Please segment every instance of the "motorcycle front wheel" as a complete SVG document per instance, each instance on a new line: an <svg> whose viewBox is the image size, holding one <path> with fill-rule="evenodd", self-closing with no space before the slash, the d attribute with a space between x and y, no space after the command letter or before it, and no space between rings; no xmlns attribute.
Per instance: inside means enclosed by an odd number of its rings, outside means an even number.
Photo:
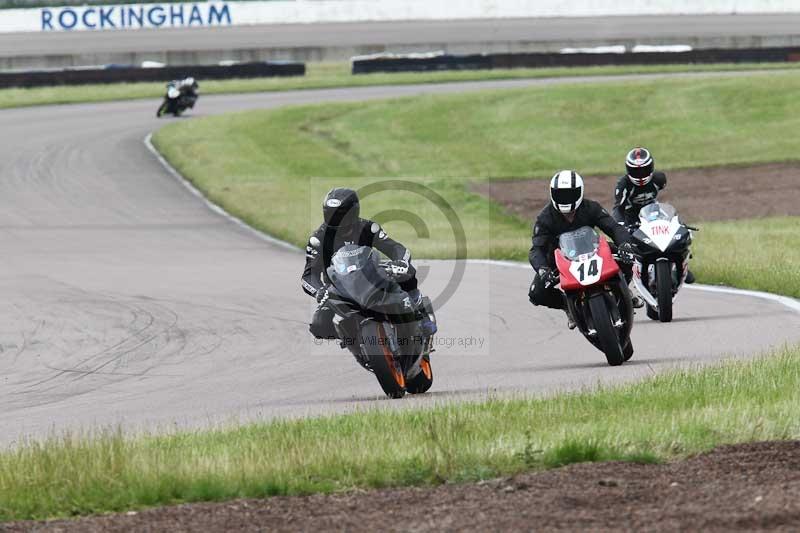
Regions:
<svg viewBox="0 0 800 533"><path fill-rule="evenodd" d="M671 322L673 313L672 306L672 264L668 261L660 261L656 263L656 270L655 268L657 290L658 310L658 317L660 321L664 323Z"/></svg>
<svg viewBox="0 0 800 533"><path fill-rule="evenodd" d="M427 392L431 388L433 381L432 367L428 356L424 356L420 362L421 372L416 376L408 381L407 380L406 387L407 391L412 394L419 394Z"/></svg>
<svg viewBox="0 0 800 533"><path fill-rule="evenodd" d="M361 334L366 358L379 383L385 394L391 398L402 398L406 392L406 385L404 373L396 361L388 342L383 323L370 321L363 326Z"/></svg>
<svg viewBox="0 0 800 533"><path fill-rule="evenodd" d="M598 343L600 347L607 359L608 364L612 366L620 366L624 361L624 356L617 331L612 322L611 313L608 307L608 298L603 294L593 296L589 300L589 309L592 318L592 322L597 333Z"/></svg>

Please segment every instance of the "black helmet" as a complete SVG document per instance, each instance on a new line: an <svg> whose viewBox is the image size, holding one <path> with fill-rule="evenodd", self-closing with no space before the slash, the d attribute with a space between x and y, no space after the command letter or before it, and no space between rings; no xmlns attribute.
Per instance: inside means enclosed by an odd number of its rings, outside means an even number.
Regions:
<svg viewBox="0 0 800 533"><path fill-rule="evenodd" d="M333 188L326 196L323 203L323 215L325 224L330 227L345 227L353 225L358 221L360 214L360 206L357 193L353 190L345 188Z"/></svg>
<svg viewBox="0 0 800 533"><path fill-rule="evenodd" d="M629 180L636 186L643 186L648 184L652 179L654 168L654 161L649 151L646 148L638 147L631 150L626 157L626 169Z"/></svg>

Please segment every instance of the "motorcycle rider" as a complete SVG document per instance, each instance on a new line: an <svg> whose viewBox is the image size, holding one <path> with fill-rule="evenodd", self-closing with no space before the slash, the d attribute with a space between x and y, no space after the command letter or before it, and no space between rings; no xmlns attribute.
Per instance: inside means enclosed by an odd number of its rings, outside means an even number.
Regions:
<svg viewBox="0 0 800 533"><path fill-rule="evenodd" d="M551 279L555 266L554 252L558 245L559 237L564 233L576 230L584 226L597 227L607 234L617 245L620 253L630 255L633 251L630 234L624 227L618 224L600 204L584 197L584 185L582 177L573 170L562 170L554 175L550 183L550 202L539 214L534 224L529 260L535 272L534 278L529 290L529 300L534 305L566 310L566 306L561 291L557 289ZM568 328L575 329L575 323L567 311L569 319ZM641 299L633 305L642 307Z"/></svg>
<svg viewBox="0 0 800 533"><path fill-rule="evenodd" d="M407 292L415 308L420 316L423 332L427 337L436 333L436 326L425 313L419 311L422 301L415 269L410 263L411 253L406 247L390 238L377 222L360 218L360 205L357 193L353 190L345 188L334 188L328 192L323 202L323 223L309 238L306 248L306 261L301 281L302 288L308 294L316 298L318 305L308 329L316 338L333 339L337 338L337 333L333 324L334 311L326 305L329 282L326 272L335 253L344 245L351 244L374 247L391 259L390 267L402 290Z"/></svg>
<svg viewBox="0 0 800 533"><path fill-rule="evenodd" d="M615 190L615 201L612 213L615 220L620 224L628 227L638 223L640 210L645 206L656 201L658 194L667 186L667 178L664 172L655 171L654 160L650 151L643 147L635 147L628 152L625 163L626 175L619 178ZM694 283L694 275L689 271L686 278L686 283Z"/></svg>
<svg viewBox="0 0 800 533"><path fill-rule="evenodd" d="M193 108L198 98L198 93L199 85L193 77L188 77L182 80L178 80L176 85L189 108Z"/></svg>

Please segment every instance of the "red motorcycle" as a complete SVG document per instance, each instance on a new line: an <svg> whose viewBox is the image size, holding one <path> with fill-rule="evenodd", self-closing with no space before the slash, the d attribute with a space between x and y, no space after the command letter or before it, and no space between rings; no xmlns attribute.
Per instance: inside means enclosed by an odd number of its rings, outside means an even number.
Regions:
<svg viewBox="0 0 800 533"><path fill-rule="evenodd" d="M607 241L590 227L582 227L577 230L561 235L555 257L560 285L560 290L564 293L569 313L579 329L588 341L605 354L609 365L616 366L631 358L633 351L630 335L633 323L633 308L629 289Z"/></svg>

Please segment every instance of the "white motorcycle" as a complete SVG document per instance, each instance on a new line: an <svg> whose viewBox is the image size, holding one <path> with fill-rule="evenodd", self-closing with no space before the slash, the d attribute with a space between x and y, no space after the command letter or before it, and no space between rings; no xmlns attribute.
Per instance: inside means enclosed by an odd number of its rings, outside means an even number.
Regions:
<svg viewBox="0 0 800 533"><path fill-rule="evenodd" d="M689 261L691 255L692 232L699 229L681 223L676 210L671 204L655 202L642 208L639 214L639 226L631 229L637 256L633 264L633 283L637 290L645 301L649 319L670 322L673 315L673 301L686 279L689 269Z"/></svg>

